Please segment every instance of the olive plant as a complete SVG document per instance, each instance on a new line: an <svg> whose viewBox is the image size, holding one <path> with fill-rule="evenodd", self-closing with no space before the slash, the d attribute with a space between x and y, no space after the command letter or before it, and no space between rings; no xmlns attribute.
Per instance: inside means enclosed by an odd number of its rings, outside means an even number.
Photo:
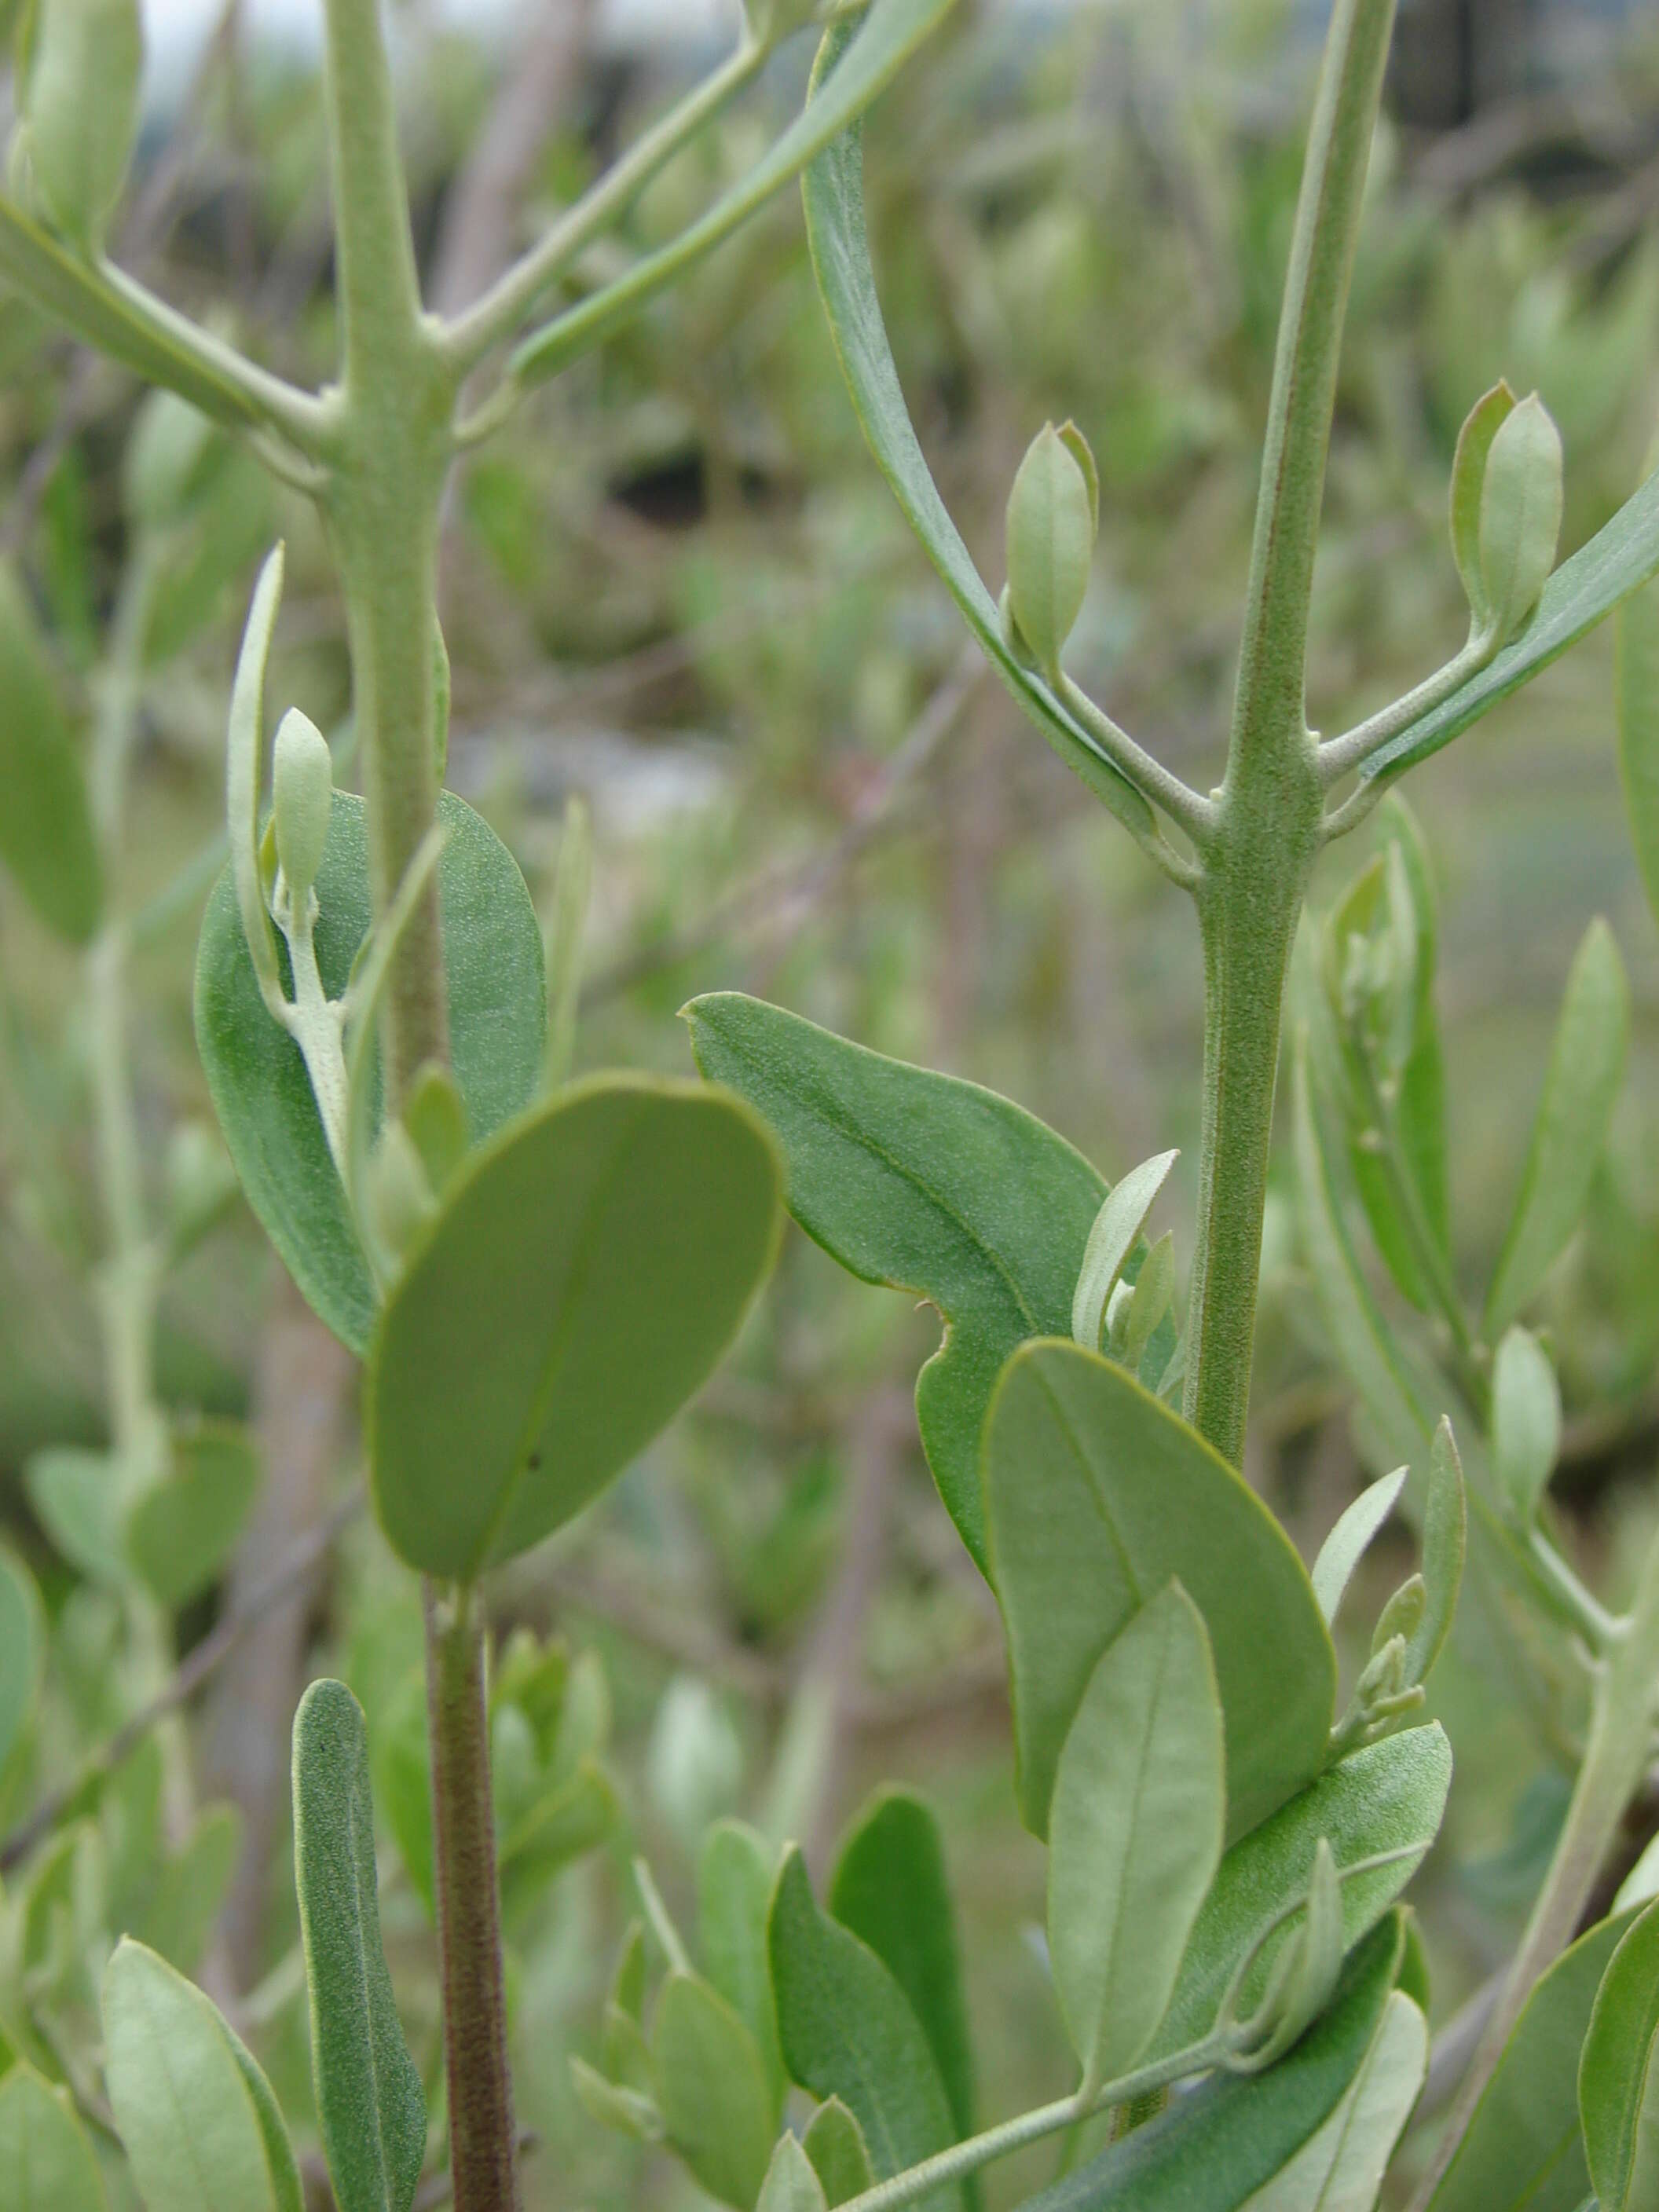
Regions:
<svg viewBox="0 0 1659 2212"><path fill-rule="evenodd" d="M88 341L234 434L283 482L314 500L338 565L364 798L337 790L322 734L290 708L270 745L265 698L284 556L271 551L255 586L229 705L227 861L210 896L198 952L197 1037L227 1147L250 1203L306 1297L363 1364L369 1492L397 1556L421 1578L453 2201L467 2212L520 2201L493 1802L484 1594L489 1572L570 1521L686 1403L731 1343L769 1267L787 1209L858 1277L921 1293L945 1336L915 1393L923 1445L946 1510L1001 1609L1023 1820L1048 1848L1048 1960L1078 2069L1074 2087L987 2130L976 2092L940 1836L918 1797L883 1792L842 1845L821 1905L799 1850L724 1823L705 1840L695 1948L675 1925L646 1866L592 2063L575 2087L595 2118L677 2154L712 2195L770 2212L977 2204L981 2169L1049 2136L1065 2143L1043 2212L1375 2204L1425 2073L1426 1968L1400 1897L1437 1836L1452 1776L1425 1683L1453 1630L1467 1562L1496 1609L1518 1601L1565 1627L1593 1680L1592 1718L1567 1827L1422 2198L1438 2208L1650 2201L1659 1956L1641 1881L1616 1915L1568 1946L1651 1745L1659 1682L1659 1552L1616 1616L1580 1583L1540 1513L1558 1402L1545 1351L1519 1322L1579 1212L1623 1054L1622 977L1604 933L1579 960L1519 1203L1484 1315L1463 1311L1451 1279L1433 1023L1432 892L1408 815L1391 802L1381 850L1303 957L1294 1068L1309 1260L1382 1463L1310 1571L1242 1475L1276 1078L1290 975L1315 863L1404 773L1501 701L1659 570L1659 479L1558 570L1563 458L1547 412L1497 385L1460 441L1450 491L1452 550L1471 609L1466 644L1392 706L1322 741L1305 701L1309 612L1338 349L1393 15L1391 0L1335 0L1288 269L1227 762L1220 784L1191 789L1066 674L1103 488L1071 423L1042 430L1008 501L1006 589L981 579L928 475L881 322L863 212L860 118L951 0L754 1L732 58L619 160L477 304L447 320L422 307L376 0L326 0L325 91L336 222L339 377L319 394L272 377L115 269L102 252L135 129L138 61L133 0L44 0L29 14L12 198L0 202L0 265L9 283ZM1064 1139L1010 1101L868 1051L778 1009L727 994L688 1009L701 1084L564 1072L580 898L574 833L550 985L536 917L512 857L444 788L448 670L434 607L441 500L455 454L717 246L775 189L803 172L812 260L831 335L877 462L990 660L1060 757L1196 904L1206 986L1202 1158L1184 1326L1171 1240L1143 1234L1173 1156L1109 1188ZM338 1683L313 1684L294 1730L294 1830L317 2112L341 2212L409 2212L428 2156L428 2117L380 1942L370 1749L362 1713ZM301 2178L271 2088L208 1998L149 1944L127 1940L102 1985L103 2084L141 2197L159 2207L299 2212ZM679 238L521 335L589 244L789 35L824 31L801 118ZM21 2045L0 2084L0 2187L74 2212L104 2200L52 2052ZM1331 1626L1367 1545L1402 1503L1419 1531L1421 1562L1381 1610L1369 1659L1341 1700ZM1361 1210L1404 1297L1435 1325L1432 1366L1402 1346L1353 1257ZM80 817L74 763L32 732L15 787L52 836ZM503 1654L504 1680L529 1736L559 1737L569 1701L533 1652ZM1644 849L1651 853L1651 686L1626 654L1627 720ZM71 936L100 939L95 854L36 896ZM21 1577L0 1574L0 1647L27 1694L36 1633ZM46 844L0 840L27 885ZM792 2086L816 2101L799 2135L783 2124ZM159 1444L141 1493L181 1480Z"/></svg>

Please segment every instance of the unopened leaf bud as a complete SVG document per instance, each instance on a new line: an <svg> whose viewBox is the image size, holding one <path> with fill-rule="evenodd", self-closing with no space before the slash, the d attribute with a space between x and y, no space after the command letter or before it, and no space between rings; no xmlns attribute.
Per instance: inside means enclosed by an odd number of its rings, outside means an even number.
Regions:
<svg viewBox="0 0 1659 2212"><path fill-rule="evenodd" d="M1372 1643L1373 1656L1381 1652L1396 1637L1408 1646L1421 1627L1427 1613L1427 1589L1422 1575L1413 1574L1398 1588L1384 1606L1375 1627Z"/></svg>
<svg viewBox="0 0 1659 2212"><path fill-rule="evenodd" d="M332 763L327 743L314 723L299 709L289 709L278 726L273 752L273 823L277 855L291 902L302 903L311 890L322 862L327 838L333 793Z"/></svg>
<svg viewBox="0 0 1659 2212"><path fill-rule="evenodd" d="M1006 552L1010 610L1019 635L1044 674L1057 679L1061 652L1074 627L1087 591L1097 521L1098 479L1088 447L1073 424L1060 430L1049 424L1035 438L1018 471L1009 499L1006 517Z"/></svg>
<svg viewBox="0 0 1659 2212"><path fill-rule="evenodd" d="M1481 581L1493 631L1500 645L1518 635L1529 621L1556 560L1563 511L1564 468L1562 444L1557 427L1535 393L1516 404L1504 418L1492 441L1481 489L1479 539Z"/></svg>

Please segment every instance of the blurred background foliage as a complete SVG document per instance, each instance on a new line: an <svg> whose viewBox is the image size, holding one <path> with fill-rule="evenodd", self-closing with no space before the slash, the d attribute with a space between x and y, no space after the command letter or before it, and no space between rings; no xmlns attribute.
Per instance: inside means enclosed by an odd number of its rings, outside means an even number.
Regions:
<svg viewBox="0 0 1659 2212"><path fill-rule="evenodd" d="M963 658L960 627L863 450L819 315L792 194L680 292L523 408L507 435L457 470L445 543L453 783L489 817L548 910L567 800L593 809L596 872L577 1066L690 1068L676 1010L696 990L756 991L888 1052L971 1076L1058 1127L1111 1176L1169 1144L1196 1158L1200 976L1186 908ZM274 692L349 742L345 643L325 546L306 506L210 438L161 524L140 524L132 485L139 395L0 298L4 556L17 568L46 637L53 685L94 750L100 720L135 713L138 748L112 836L125 910L140 915L127 1031L144 1176L152 1200L214 1221L167 1279L159 1389L170 1407L253 1421L265 1488L238 1555L213 1585L134 1641L118 1595L78 1574L35 1519L21 1479L46 1447L105 1435L87 1000L74 958L0 878L0 1531L36 1572L52 1621L43 1722L0 1771L1 1826L193 1662L205 1679L123 1765L83 1789L59 1840L8 1871L27 1904L21 1984L48 2057L87 2029L92 1929L133 1926L198 1973L256 2045L301 2128L310 2093L289 1876L287 1741L304 1681L325 1668L367 1705L386 1837L385 1914L416 2055L436 2081L433 1936L424 1902L419 1623L410 1582L353 1512L355 1382L349 1364L298 1306L250 1217L226 1197L191 1036L191 948L221 806L223 714L234 641L258 556L287 536ZM574 1529L504 1575L496 1598L503 1835L533 2204L680 2203L695 2195L683 2168L594 2130L574 2106L567 2058L589 2053L641 1851L692 1917L696 1842L708 1819L802 1835L818 1864L868 1789L900 1776L940 1805L964 1933L988 2118L1054 2094L1066 2075L1041 1954L1042 1856L1014 1815L1000 1649L988 1596L940 1510L914 1436L914 1370L936 1338L929 1313L860 1288L796 1233L740 1349L696 1410ZM872 232L910 405L941 484L987 574L1000 575L1003 501L1026 441L1046 417L1075 416L1103 483L1101 544L1073 672L1189 781L1218 775L1279 295L1321 9L1283 0L1150 1L1033 13L963 3L952 28L887 97L868 130ZM1405 689L1462 632L1443 517L1455 432L1500 374L1549 404L1568 456L1570 550L1607 517L1640 475L1659 418L1659 31L1650 10L1465 3L1404 8L1389 119L1358 258L1317 577L1311 715L1332 730ZM1659 1448L1659 952L1620 821L1604 633L1419 774L1412 786L1442 896L1455 1236L1461 1269L1484 1280L1522 1159L1565 971L1588 918L1604 913L1620 937L1637 1004L1629 1073L1587 1232L1555 1269L1544 1314L1568 1411L1560 1499L1599 1587L1616 1588L1653 1514ZM630 45L579 0L525 9L495 45L412 4L400 10L406 143L428 295L454 305L479 290L538 218L592 174L704 56L665 36ZM333 357L326 200L317 88L305 46L242 36L234 4L151 129L117 256L176 299L211 305L261 358L319 381ZM1565 1799L1565 1750L1455 1646L1431 1686L1459 1756L1452 1810L1417 1892L1443 2020L1504 1959L1540 1873ZM1309 1556L1361 1478L1316 1302L1301 1270L1286 1164L1272 1203L1249 1468ZM607 254L648 246L736 173L799 99L804 64L792 48L752 108L684 156L648 193ZM1041 2152L996 2169L996 2201L1047 2177ZM1384 1595L1405 1558L1380 1545L1366 1571ZM1180 1170L1154 1227L1187 1220ZM1659 1820L1659 1793L1632 1825L1631 1856Z"/></svg>

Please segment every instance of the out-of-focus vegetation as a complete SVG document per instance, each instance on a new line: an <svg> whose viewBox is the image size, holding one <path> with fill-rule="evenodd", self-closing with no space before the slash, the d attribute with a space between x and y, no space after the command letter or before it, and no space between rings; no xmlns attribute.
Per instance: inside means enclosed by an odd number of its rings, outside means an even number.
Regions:
<svg viewBox="0 0 1659 2212"><path fill-rule="evenodd" d="M507 434L457 475L444 547L444 622L453 678L450 775L520 860L545 913L568 800L591 806L597 848L576 1066L689 1066L679 1005L698 989L742 988L889 1052L972 1076L1029 1104L1114 1176L1166 1145L1195 1152L1201 988L1182 904L964 658L958 623L870 464L835 369L791 195L688 284L521 410ZM349 671L331 568L310 510L215 435L161 497L143 468L154 404L0 298L0 459L9 491L0 538L48 658L37 681L82 732L90 757L125 725L138 740L122 788L93 776L100 836L124 911L138 915L125 1030L144 1209L181 1249L161 1305L158 1395L178 1415L251 1416L265 1449L262 1496L236 1559L146 1615L149 1650L112 1674L106 1656L131 1638L117 1595L41 1510L41 1455L111 1434L100 1270L111 1247L94 985L0 877L0 1522L46 1593L52 1655L45 1723L0 1769L0 1826L9 1827L257 1601L296 1556L310 1566L222 1664L111 1774L87 1782L63 1840L19 1863L28 1903L21 1977L0 2017L52 2052L84 2041L100 1927L127 1924L197 1973L255 2044L296 2124L308 2109L286 1787L288 1729L304 1681L325 1668L349 1681L368 1712L388 1850L384 1917L416 2058L438 2081L429 1865L422 1871L419 1602L352 1502L356 1494L350 1366L304 1312L229 1191L191 1033L191 949L221 815L224 704L236 632L260 553L277 534L289 545L280 636L291 694L347 749ZM644 1850L688 1917L706 1823L726 1810L803 1837L821 1863L829 1840L871 1784L901 1775L945 1809L990 2116L1035 2103L1065 2067L1036 1936L1042 1862L1015 1816L999 1635L988 1597L945 1521L915 1438L909 1379L935 1337L932 1315L850 1284L796 1231L738 1356L611 1498L505 1577L496 1616L568 1639L568 1674L554 1683L525 1643L506 1644L497 1680L498 1795L544 1803L556 1768L563 1825L507 1856L503 1872L521 2117L545 2146L526 2168L532 2204L688 2200L684 2169L588 2126L566 2062L587 2050ZM962 10L868 130L871 213L895 346L934 470L987 574L999 573L1002 501L1020 453L1045 416L1083 426L1099 458L1102 544L1071 665L1201 788L1219 772L1273 344L1313 56L1295 9L1085 6L1038 39ZM1449 132L1392 123L1374 163L1373 209L1360 242L1316 586L1313 719L1335 730L1432 666L1457 644L1466 618L1443 530L1458 425L1498 374L1549 404L1566 447L1568 551L1601 524L1638 480L1659 416L1659 36L1636 21L1603 71L1480 109ZM1629 855L1612 744L1611 647L1601 634L1419 775L1412 791L1439 881L1455 1254L1460 1273L1484 1279L1515 1185L1567 963L1594 914L1607 915L1626 951L1636 1000L1629 1073L1584 1232L1551 1279L1545 1305L1567 1411L1558 1498L1600 1589L1653 1521L1659 1450L1659 945ZM334 356L323 153L316 84L299 64L243 48L229 13L184 108L148 146L119 256L176 299L234 303L237 336L309 385ZM518 239L655 107L662 74L527 22L526 50L504 69L409 12L404 137L430 289L477 292ZM1431 1686L1458 1757L1442 1841L1415 1895L1442 2020L1511 1948L1565 1798L1571 1749L1455 1642ZM1360 1480L1345 1387L1301 1266L1287 1161L1271 1201L1250 1472L1310 1556ZM669 236L763 142L742 109L647 192L629 243ZM1042 2151L997 2170L1009 2196L1048 2177ZM759 103L787 112L802 90L780 67ZM1384 1595L1402 1557L1382 1546L1363 1571Z"/></svg>

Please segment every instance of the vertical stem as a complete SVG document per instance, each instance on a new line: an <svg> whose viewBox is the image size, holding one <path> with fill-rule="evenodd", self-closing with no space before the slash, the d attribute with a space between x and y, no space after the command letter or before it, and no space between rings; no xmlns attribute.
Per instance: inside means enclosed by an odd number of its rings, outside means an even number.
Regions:
<svg viewBox="0 0 1659 2212"><path fill-rule="evenodd" d="M1188 1342L1187 1417L1231 1462L1242 1458L1248 1409L1262 1219L1285 983L1291 945L1317 846L1322 805L1315 741L1305 716L1306 646L1314 560L1347 295L1395 0L1334 0L1310 132L1278 337L1227 769L1200 899L1206 962L1206 1062L1199 1218Z"/></svg>
<svg viewBox="0 0 1659 2212"><path fill-rule="evenodd" d="M1659 1540L1648 1552L1632 1609L1619 1626L1597 1685L1587 1742L1564 1826L1547 1875L1492 2013L1488 2019L1429 2171L1413 2200L1413 2212L1423 2212L1455 2154L1534 1983L1574 1937L1618 1827L1647 1767L1656 1719L1659 1717Z"/></svg>
<svg viewBox="0 0 1659 2212"><path fill-rule="evenodd" d="M428 1720L432 1744L435 1856L446 2020L446 2057L454 2212L515 2212L519 2203L511 2082L500 1980L501 1944L489 1778L483 1636L470 1588L441 1594L429 1581L423 1589L427 1632Z"/></svg>

